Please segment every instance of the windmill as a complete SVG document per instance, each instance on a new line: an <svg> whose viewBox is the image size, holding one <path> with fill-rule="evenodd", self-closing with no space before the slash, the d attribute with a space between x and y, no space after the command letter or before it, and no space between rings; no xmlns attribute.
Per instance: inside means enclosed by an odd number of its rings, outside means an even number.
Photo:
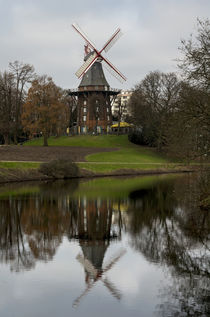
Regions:
<svg viewBox="0 0 210 317"><path fill-rule="evenodd" d="M93 287L97 282L101 281L109 290L114 297L120 300L121 294L113 284L108 279L105 275L120 259L125 253L125 249L120 249L110 260L107 264L103 264L105 255L111 241L118 239L120 239L120 235L115 230L112 226L113 211L112 202L108 201L105 199L86 199L86 197L80 197L78 201L77 216L77 238L79 238L79 244L83 253L78 254L76 258L80 264L84 267L86 287L82 294L75 299L73 303L74 307L78 306L81 300Z"/></svg>
<svg viewBox="0 0 210 317"><path fill-rule="evenodd" d="M101 53L105 52L107 53L110 49L122 35L120 28L118 28L99 51L90 39L86 35L77 24L72 24L73 29L82 37L85 42L85 53L84 62L75 74L79 79L82 78L81 82L77 90L71 91L68 93L77 99L77 121L78 133L88 133L86 132L100 133L109 132L112 122L111 103L116 96L120 91L119 89L111 89L105 77L102 66L102 63L110 73L116 77L119 81L124 82L127 78Z"/></svg>
<svg viewBox="0 0 210 317"><path fill-rule="evenodd" d="M101 281L112 295L114 297L119 300L121 299L121 292L117 289L113 283L109 281L107 277L105 277L105 275L120 259L126 252L126 250L124 249L120 249L116 255L106 264L104 268L100 267L96 267L92 262L91 259L89 259L81 254L78 254L76 258L84 268L86 275L86 283L87 285L85 289L81 294L81 295L76 298L73 303L73 307L77 307L84 296L88 294L90 290L94 287L97 282Z"/></svg>

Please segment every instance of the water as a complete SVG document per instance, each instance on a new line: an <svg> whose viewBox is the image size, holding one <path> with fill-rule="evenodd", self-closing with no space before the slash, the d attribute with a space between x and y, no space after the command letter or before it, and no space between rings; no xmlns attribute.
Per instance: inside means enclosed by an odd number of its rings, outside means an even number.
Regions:
<svg viewBox="0 0 210 317"><path fill-rule="evenodd" d="M39 316L46 317L63 316L144 316L210 316L210 211L198 208L198 200L201 194L197 175L185 175L149 176L131 178L106 178L78 181L61 181L48 183L12 184L0 187L0 317L28 317Z"/></svg>

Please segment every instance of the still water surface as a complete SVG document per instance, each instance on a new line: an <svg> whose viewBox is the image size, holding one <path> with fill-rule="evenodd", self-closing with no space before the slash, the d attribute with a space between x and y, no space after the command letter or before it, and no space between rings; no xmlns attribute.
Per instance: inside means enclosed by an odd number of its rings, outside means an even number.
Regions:
<svg viewBox="0 0 210 317"><path fill-rule="evenodd" d="M203 316L210 316L210 213L197 207L197 200L199 193L199 186L195 175L168 175L166 176L149 176L133 178L108 178L78 181L61 181L50 183L13 184L0 187L0 316L7 317L101 316Z"/></svg>

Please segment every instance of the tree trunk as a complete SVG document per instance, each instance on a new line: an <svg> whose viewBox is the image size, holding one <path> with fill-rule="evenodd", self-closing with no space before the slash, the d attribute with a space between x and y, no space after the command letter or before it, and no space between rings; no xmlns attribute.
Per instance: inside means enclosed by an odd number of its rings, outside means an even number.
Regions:
<svg viewBox="0 0 210 317"><path fill-rule="evenodd" d="M44 142L43 146L48 146L48 137L47 133L44 133Z"/></svg>
<svg viewBox="0 0 210 317"><path fill-rule="evenodd" d="M17 131L15 127L14 136L14 144L17 145L18 144L17 137Z"/></svg>
<svg viewBox="0 0 210 317"><path fill-rule="evenodd" d="M9 145L10 144L9 135L10 134L4 134L3 137L4 137L4 141L5 145Z"/></svg>
<svg viewBox="0 0 210 317"><path fill-rule="evenodd" d="M120 121L118 121L118 127L117 134L119 137L120 131Z"/></svg>

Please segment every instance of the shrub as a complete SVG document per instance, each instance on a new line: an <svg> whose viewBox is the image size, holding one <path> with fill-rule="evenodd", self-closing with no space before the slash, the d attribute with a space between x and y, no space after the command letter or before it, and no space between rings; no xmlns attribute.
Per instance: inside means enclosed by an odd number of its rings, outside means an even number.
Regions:
<svg viewBox="0 0 210 317"><path fill-rule="evenodd" d="M143 128L140 130L134 130L129 133L128 137L129 141L135 144L153 147L156 146L157 146L157 138L155 129L149 129Z"/></svg>
<svg viewBox="0 0 210 317"><path fill-rule="evenodd" d="M57 178L64 178L62 179L69 178L78 177L79 175L79 169L75 163L69 160L65 159L59 159L47 163L43 163L40 165L39 172L50 177Z"/></svg>
<svg viewBox="0 0 210 317"><path fill-rule="evenodd" d="M128 136L128 140L133 143L135 144L142 145L146 145L144 138L141 132L133 131L131 131Z"/></svg>

